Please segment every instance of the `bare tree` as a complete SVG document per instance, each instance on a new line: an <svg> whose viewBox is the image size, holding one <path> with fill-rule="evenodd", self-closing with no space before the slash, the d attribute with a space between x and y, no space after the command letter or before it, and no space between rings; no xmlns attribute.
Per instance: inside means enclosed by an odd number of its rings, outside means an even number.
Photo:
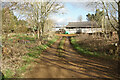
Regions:
<svg viewBox="0 0 120 80"><path fill-rule="evenodd" d="M80 15L78 19L81 23L82 21L82 15Z"/></svg>
<svg viewBox="0 0 120 80"><path fill-rule="evenodd" d="M106 3L102 1L103 8L106 12L106 14L108 18L109 22L114 30L117 31L118 39L119 39L118 42L116 53L119 54L120 54L119 49L120 51L120 1L116 2L115 0L115 5L114 5L111 3ZM108 12L111 10L111 6L113 10L118 13L118 17L115 17L116 13L114 15ZM112 17L115 22L116 22L117 26L116 27L113 23L113 21L111 21L110 17ZM116 4L118 8L115 7ZM109 16L109 14L110 14L110 15Z"/></svg>
<svg viewBox="0 0 120 80"><path fill-rule="evenodd" d="M52 13L58 13L60 9L64 7L62 3L55 2L55 0L48 0L50 1L42 2L31 2L27 3L29 2L18 3L13 7L17 10L18 10L20 15L25 15L23 16L30 20L31 19L34 24L37 28L37 32L38 38L39 40L40 36L42 36L44 34L44 30L45 26L44 26L47 20L48 16Z"/></svg>
<svg viewBox="0 0 120 80"><path fill-rule="evenodd" d="M104 10L106 15L108 19L108 21L113 29L117 32L118 38L119 39L118 42L116 53L119 54L120 54L119 49L120 51L120 0L116 1L116 0L113 1L115 2L104 2L104 0L101 0L101 2L97 2L96 4L97 8L100 8Z"/></svg>

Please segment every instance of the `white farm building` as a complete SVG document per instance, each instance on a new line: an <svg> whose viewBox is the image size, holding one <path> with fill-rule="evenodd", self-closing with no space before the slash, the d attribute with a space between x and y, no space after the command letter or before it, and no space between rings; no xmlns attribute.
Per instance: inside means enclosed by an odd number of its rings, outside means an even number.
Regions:
<svg viewBox="0 0 120 80"><path fill-rule="evenodd" d="M96 22L89 21L85 21L83 22L69 22L67 26L66 25L65 30L71 34L80 33L89 33L102 32L102 28L96 24Z"/></svg>

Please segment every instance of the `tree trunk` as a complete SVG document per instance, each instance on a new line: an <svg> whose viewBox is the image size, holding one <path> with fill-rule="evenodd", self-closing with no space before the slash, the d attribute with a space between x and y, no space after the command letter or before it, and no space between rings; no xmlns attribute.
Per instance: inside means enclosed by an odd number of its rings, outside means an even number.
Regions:
<svg viewBox="0 0 120 80"><path fill-rule="evenodd" d="M38 40L40 37L40 31L38 27L37 34Z"/></svg>
<svg viewBox="0 0 120 80"><path fill-rule="evenodd" d="M44 33L44 21L41 25L42 29L42 36Z"/></svg>
<svg viewBox="0 0 120 80"><path fill-rule="evenodd" d="M117 32L119 40L118 42L117 51L118 57L120 55L120 21L119 24L119 31ZM120 66L120 59L118 58L118 69ZM120 20L120 12L119 14L119 22ZM120 70L118 70L118 74L120 74ZM120 5L120 0L119 3Z"/></svg>
<svg viewBox="0 0 120 80"><path fill-rule="evenodd" d="M117 32L119 41L118 42L117 50L117 54L120 54L119 50L120 52L120 0L119 0L118 5L118 31Z"/></svg>
<svg viewBox="0 0 120 80"><path fill-rule="evenodd" d="M8 37L9 32L5 31L4 34L5 32L5 39L9 38Z"/></svg>

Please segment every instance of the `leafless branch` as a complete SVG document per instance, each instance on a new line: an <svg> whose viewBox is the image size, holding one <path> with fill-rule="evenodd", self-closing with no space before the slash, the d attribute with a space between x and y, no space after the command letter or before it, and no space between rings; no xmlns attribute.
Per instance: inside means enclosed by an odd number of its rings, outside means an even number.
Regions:
<svg viewBox="0 0 120 80"><path fill-rule="evenodd" d="M112 17L115 21L116 22L118 22L116 18L110 13Z"/></svg>
<svg viewBox="0 0 120 80"><path fill-rule="evenodd" d="M103 6L106 11L106 14L108 18L109 23L110 23L114 30L118 31L118 29L116 29L116 28L112 23L108 14L108 11L103 1L102 2Z"/></svg>
<svg viewBox="0 0 120 80"><path fill-rule="evenodd" d="M117 4L119 3L115 0L114 0Z"/></svg>
<svg viewBox="0 0 120 80"><path fill-rule="evenodd" d="M118 11L112 3L110 3L114 10L117 11Z"/></svg>

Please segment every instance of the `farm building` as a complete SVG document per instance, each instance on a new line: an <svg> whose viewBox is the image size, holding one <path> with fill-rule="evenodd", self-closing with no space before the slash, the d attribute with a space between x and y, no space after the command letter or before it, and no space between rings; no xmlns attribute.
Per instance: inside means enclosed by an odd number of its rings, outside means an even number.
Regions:
<svg viewBox="0 0 120 80"><path fill-rule="evenodd" d="M86 21L82 22L69 22L67 26L66 25L65 30L71 34L80 33L91 33L102 32L102 28L99 26L98 26L96 22L89 21Z"/></svg>

